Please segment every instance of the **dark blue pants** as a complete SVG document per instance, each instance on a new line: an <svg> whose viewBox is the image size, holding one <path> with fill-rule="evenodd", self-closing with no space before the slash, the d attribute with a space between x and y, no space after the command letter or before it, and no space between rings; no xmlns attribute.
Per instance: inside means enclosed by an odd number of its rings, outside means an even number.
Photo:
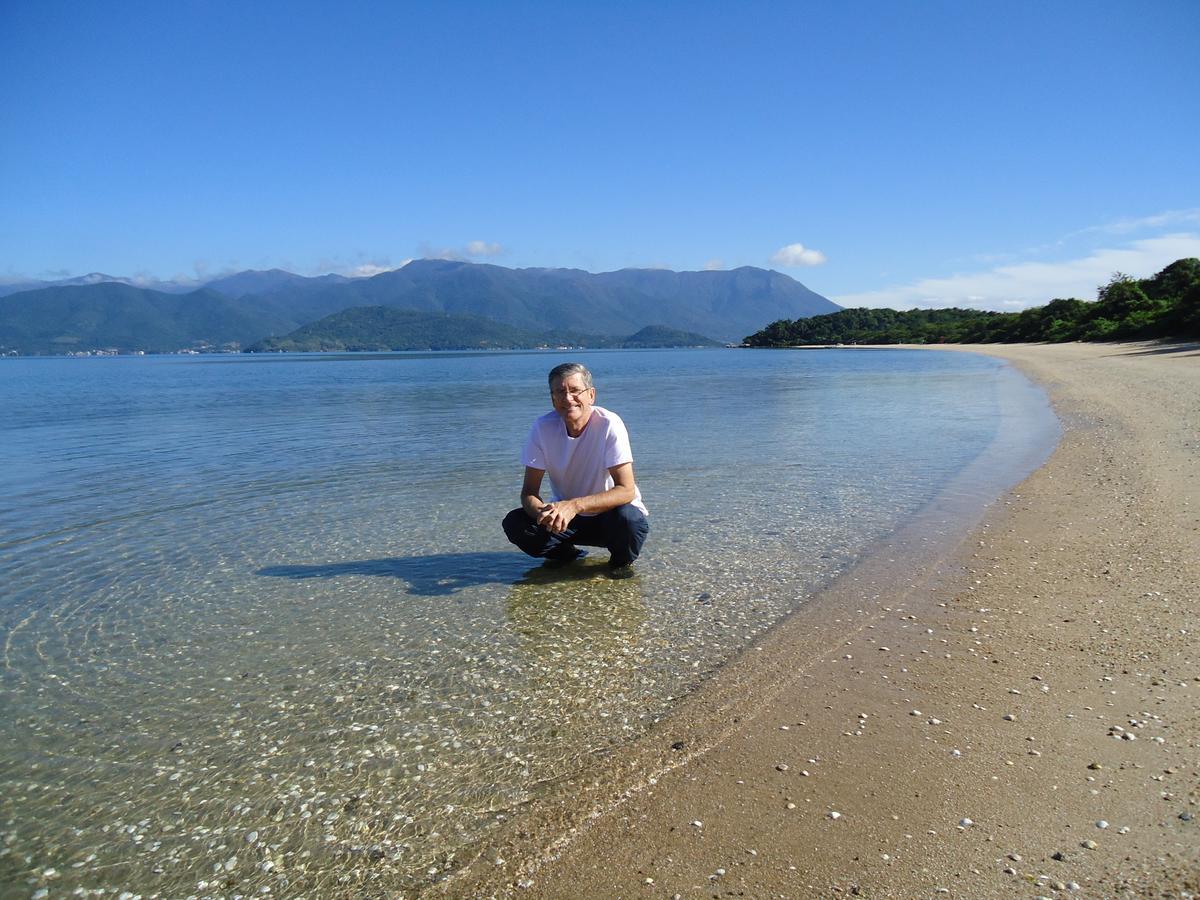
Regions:
<svg viewBox="0 0 1200 900"><path fill-rule="evenodd" d="M649 532L649 524L645 515L630 503L593 516L576 516L564 532L553 534L532 520L521 507L513 510L503 520L503 528L509 540L530 556L539 558L568 559L575 557L577 545L601 547L608 549L611 555L610 565L616 567L630 564L636 559Z"/></svg>

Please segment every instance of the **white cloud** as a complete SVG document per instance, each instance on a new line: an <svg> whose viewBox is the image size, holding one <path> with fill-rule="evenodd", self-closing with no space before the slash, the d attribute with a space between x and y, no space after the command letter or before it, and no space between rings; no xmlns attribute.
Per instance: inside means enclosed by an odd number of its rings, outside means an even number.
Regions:
<svg viewBox="0 0 1200 900"><path fill-rule="evenodd" d="M412 260L407 258L398 265L394 266L387 263L382 264L370 262L359 265L343 272L346 276L355 278L362 277L369 277L402 268Z"/></svg>
<svg viewBox="0 0 1200 900"><path fill-rule="evenodd" d="M723 260L715 258L709 260L704 263L703 268L706 271L719 271L725 269L725 264Z"/></svg>
<svg viewBox="0 0 1200 900"><path fill-rule="evenodd" d="M1200 209L1185 209L1183 210L1171 210L1145 217L1124 219L1085 229L1068 236L1096 233L1111 234L1127 234L1149 228L1158 229L1200 223Z"/></svg>
<svg viewBox="0 0 1200 900"><path fill-rule="evenodd" d="M312 276L319 276L327 274L336 274L352 278L364 278L399 269L411 262L411 258L405 259L394 265L387 255L371 256L363 252L358 252L354 258L348 260L340 257L324 258L309 268L305 274ZM287 271L298 271L284 266Z"/></svg>
<svg viewBox="0 0 1200 900"><path fill-rule="evenodd" d="M465 248L465 255L472 257L490 257L500 255L504 249L501 244L479 240L473 240L468 243Z"/></svg>
<svg viewBox="0 0 1200 900"><path fill-rule="evenodd" d="M462 247L443 247L439 248L426 242L422 243L419 248L419 258L455 261L465 261L473 258L490 257L497 256L505 252L505 248L499 243L479 240L472 240Z"/></svg>
<svg viewBox="0 0 1200 900"><path fill-rule="evenodd" d="M972 262L997 266L1002 263L1013 263L1037 257L1045 257L1070 252L1069 246L1095 246L1099 241L1115 235L1132 241L1132 236L1140 232L1146 237L1158 236L1167 229L1185 229L1200 223L1200 207L1191 209L1170 210L1146 216L1120 219L1076 230L1049 243L1033 246L1013 252L977 254L972 257Z"/></svg>
<svg viewBox="0 0 1200 900"><path fill-rule="evenodd" d="M802 243L794 243L782 247L771 256L770 260L773 264L786 267L792 267L815 266L823 264L827 259L824 253L815 249L807 248Z"/></svg>
<svg viewBox="0 0 1200 900"><path fill-rule="evenodd" d="M999 266L980 272L925 279L912 283L879 290L831 297L843 307L885 307L897 309L957 307L1011 311L1044 304L1055 298L1095 299L1098 286L1108 282L1112 274L1119 271L1140 278L1149 277L1177 259L1200 255L1200 233L1176 233L1134 241L1129 246L1097 249L1083 257L1055 262L1026 262Z"/></svg>

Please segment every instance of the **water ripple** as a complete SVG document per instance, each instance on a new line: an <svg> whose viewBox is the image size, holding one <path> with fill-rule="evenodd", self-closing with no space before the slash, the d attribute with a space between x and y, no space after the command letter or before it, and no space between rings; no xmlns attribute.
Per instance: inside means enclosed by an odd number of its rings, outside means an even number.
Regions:
<svg viewBox="0 0 1200 900"><path fill-rule="evenodd" d="M628 422L654 530L634 580L607 579L602 552L566 569L546 570L505 544L498 521L517 500L519 447L530 421L544 410L544 371L559 360L540 354L415 355L259 360L2 361L0 367L0 627L3 643L0 701L0 821L6 822L0 876L7 884L41 885L52 868L54 893L82 889L186 894L395 892L442 878L466 847L587 762L641 734L718 667L927 502L993 444L1021 381L994 361L949 354L730 353L590 353L601 394ZM977 480L952 486L970 499Z"/></svg>

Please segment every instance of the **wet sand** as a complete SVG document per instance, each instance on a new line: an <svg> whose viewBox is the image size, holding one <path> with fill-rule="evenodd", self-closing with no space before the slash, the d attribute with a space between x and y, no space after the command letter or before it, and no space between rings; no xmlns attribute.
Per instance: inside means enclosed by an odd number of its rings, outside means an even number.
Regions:
<svg viewBox="0 0 1200 900"><path fill-rule="evenodd" d="M960 347L1009 359L1048 390L1065 432L1050 461L989 509L978 528L950 546L925 547L917 531L900 535L706 684L666 724L617 759L604 760L497 833L474 862L439 889L448 896L603 897L1036 897L1183 897L1200 891L1200 378L1200 347L1074 345Z"/></svg>

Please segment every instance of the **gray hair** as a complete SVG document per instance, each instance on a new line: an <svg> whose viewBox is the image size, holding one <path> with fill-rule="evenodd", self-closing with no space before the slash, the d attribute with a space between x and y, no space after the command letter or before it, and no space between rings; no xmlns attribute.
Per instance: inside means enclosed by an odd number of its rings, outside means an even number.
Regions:
<svg viewBox="0 0 1200 900"><path fill-rule="evenodd" d="M574 374L580 374L583 378L586 388L594 387L591 373L583 364L576 362L569 362L558 365L551 370L548 377L549 386L553 389L556 383L561 383Z"/></svg>

